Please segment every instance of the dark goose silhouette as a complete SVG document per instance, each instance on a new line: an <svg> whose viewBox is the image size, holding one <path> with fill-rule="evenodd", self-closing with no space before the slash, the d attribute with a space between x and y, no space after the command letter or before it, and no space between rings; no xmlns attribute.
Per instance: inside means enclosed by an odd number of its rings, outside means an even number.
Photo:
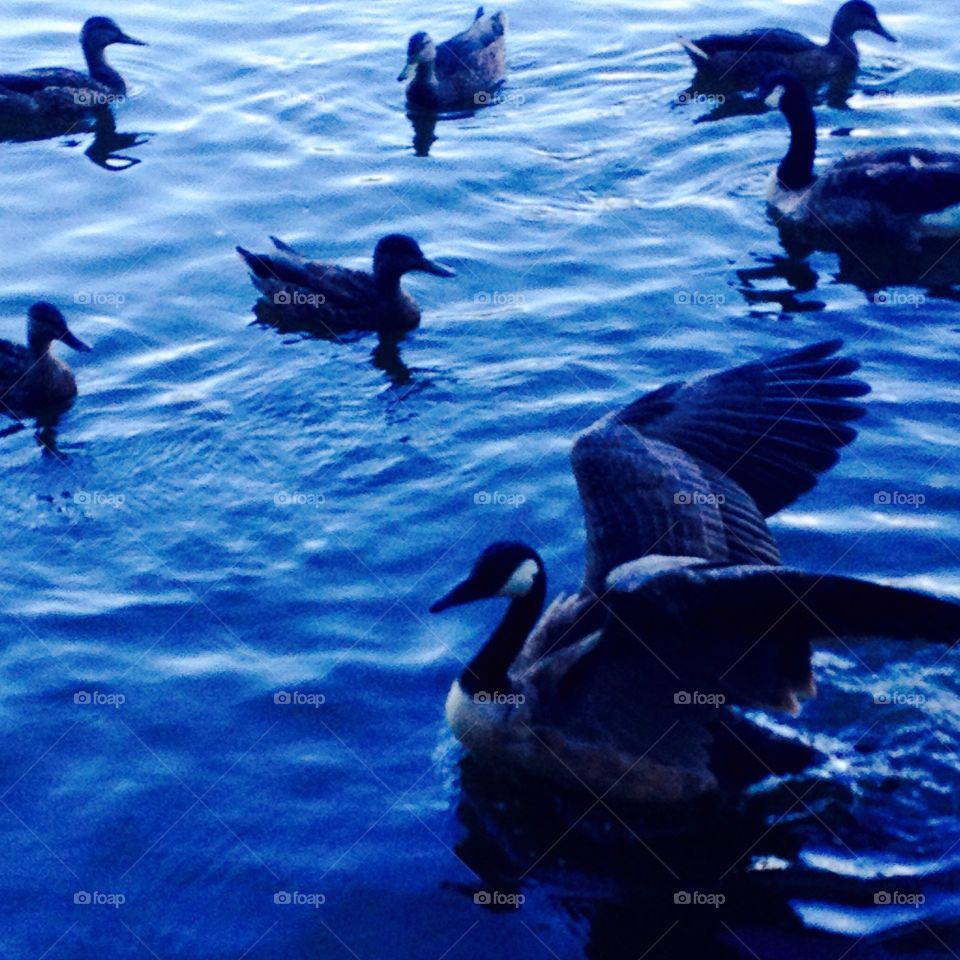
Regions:
<svg viewBox="0 0 960 960"><path fill-rule="evenodd" d="M628 802L680 802L742 787L771 773L799 772L817 757L810 747L757 726L729 707L797 711L800 699L814 695L810 643L836 637L877 636L954 642L960 635L960 606L928 595L843 577L784 567L766 519L811 489L857 434L852 424L866 412L858 401L870 388L852 376L860 364L838 354L842 342L833 341L725 371L692 383L671 383L595 423L574 444L572 460L586 519L586 567L583 585L575 595L559 598L541 615L547 587L543 561L533 547L517 542L500 542L484 550L468 578L430 608L435 612L487 597L504 596L511 601L504 619L452 685L445 711L455 734L477 758Z"/></svg>
<svg viewBox="0 0 960 960"><path fill-rule="evenodd" d="M766 78L758 95L765 99L779 92L779 108L788 121L791 134L790 146L770 182L767 198L779 217L810 233L842 238L854 235L892 240L916 251L923 237L957 233L960 229L960 153L945 153L917 147L864 151L848 155L817 175L814 171L817 142L816 119L808 94L802 83L789 73L776 73Z"/></svg>

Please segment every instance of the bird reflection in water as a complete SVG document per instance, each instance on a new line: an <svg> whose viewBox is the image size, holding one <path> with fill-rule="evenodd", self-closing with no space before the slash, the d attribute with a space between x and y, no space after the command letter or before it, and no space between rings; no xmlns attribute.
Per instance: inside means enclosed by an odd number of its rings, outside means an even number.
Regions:
<svg viewBox="0 0 960 960"><path fill-rule="evenodd" d="M118 152L148 143L149 136L141 132L121 132L117 130L115 117L111 109L107 106L67 126L60 124L54 125L14 126L0 122L0 142L17 143L35 142L66 137L66 146L79 146L82 141L78 138L82 134L92 133L94 138L84 152L88 159L103 169L114 172L125 170L140 163L141 159Z"/></svg>
<svg viewBox="0 0 960 960"><path fill-rule="evenodd" d="M270 327L285 335L295 335L300 339L312 339L340 343L355 343L370 335L370 331L336 331L313 323L299 322L295 316L262 298L255 303L253 310L256 319L252 323L259 326ZM403 332L376 332L377 342L371 353L371 365L385 374L393 387L407 386L413 382L413 371L404 363L399 345L407 338Z"/></svg>
<svg viewBox="0 0 960 960"><path fill-rule="evenodd" d="M954 236L929 236L922 239L917 249L907 249L880 242L874 243L861 240L854 244L838 238L820 237L813 239L786 222L777 223L784 254L756 258L759 265L737 270L740 293L751 307L774 303L785 314L818 312L826 307L823 301L805 296L817 292L820 276L809 260L816 253L830 253L838 257L838 271L831 276L834 281L853 285L862 291L867 301L878 305L919 303L925 299L960 300L960 241ZM896 288L914 288L913 292L890 292Z"/></svg>

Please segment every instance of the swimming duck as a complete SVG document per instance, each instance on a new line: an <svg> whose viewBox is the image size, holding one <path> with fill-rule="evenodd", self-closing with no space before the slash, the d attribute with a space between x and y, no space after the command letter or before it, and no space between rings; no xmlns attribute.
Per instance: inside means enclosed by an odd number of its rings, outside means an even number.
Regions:
<svg viewBox="0 0 960 960"><path fill-rule="evenodd" d="M476 758L630 802L680 802L744 786L771 773L799 772L818 755L810 747L762 728L726 706L797 712L799 699L815 694L809 642L834 636L924 637L950 643L960 637L960 606L925 595L843 577L784 567L766 519L810 489L857 434L851 423L866 412L857 399L870 389L852 376L859 364L837 353L843 343L834 341L737 367L689 384L671 383L595 423L574 443L572 459L586 522L586 571L579 593L556 600L541 617L547 587L544 563L535 549L521 542L499 542L484 550L467 578L430 608L434 612L485 598L506 597L510 602L504 619L454 682L445 705L452 731Z"/></svg>
<svg viewBox="0 0 960 960"><path fill-rule="evenodd" d="M752 89L766 74L776 70L788 70L804 80L820 81L855 72L859 64L859 53L853 38L857 32L866 31L877 34L894 43L896 39L880 23L876 9L864 0L850 0L841 6L834 18L828 43L821 46L799 33L782 29L757 29L734 35L714 35L694 40L680 37L679 42L689 54L698 70L724 83L744 89Z"/></svg>
<svg viewBox="0 0 960 960"><path fill-rule="evenodd" d="M84 23L80 38L89 73L59 67L34 69L18 74L0 74L0 121L5 123L70 121L121 100L127 92L124 80L106 61L104 53L106 46L113 44L147 45L125 34L111 18L93 16Z"/></svg>
<svg viewBox="0 0 960 960"><path fill-rule="evenodd" d="M484 14L484 8L480 7L470 28L436 47L427 32L413 34L408 44L407 64L397 79L401 82L413 78L406 89L407 105L417 109L440 111L489 105L494 100L494 93L503 80L506 72L505 52L506 16L503 12L490 16Z"/></svg>
<svg viewBox="0 0 960 960"><path fill-rule="evenodd" d="M308 261L305 257L275 237L270 238L281 255L253 254L241 247L235 248L250 269L253 283L283 314L327 331L366 330L385 332L399 332L416 328L422 314L414 300L400 288L401 277L408 272L422 272L445 278L455 276L454 271L426 258L416 241L407 235L395 234L382 238L376 245L371 273Z"/></svg>
<svg viewBox="0 0 960 960"><path fill-rule="evenodd" d="M812 232L840 236L847 234L870 234L894 239L914 249L925 233L954 232L960 227L954 219L960 211L960 154L939 152L920 148L901 148L857 152L842 159L818 175L813 174L817 142L815 115L805 86L792 74L776 73L765 79L758 95L763 100L777 94L780 108L792 131L789 149L770 182L767 200L782 218Z"/></svg>
<svg viewBox="0 0 960 960"><path fill-rule="evenodd" d="M0 339L0 409L17 418L36 415L45 411L64 408L72 402L77 393L76 381L70 369L53 355L51 347L53 341L59 340L78 351L88 352L92 349L69 330L63 314L52 303L41 301L29 307L27 329L27 347Z"/></svg>

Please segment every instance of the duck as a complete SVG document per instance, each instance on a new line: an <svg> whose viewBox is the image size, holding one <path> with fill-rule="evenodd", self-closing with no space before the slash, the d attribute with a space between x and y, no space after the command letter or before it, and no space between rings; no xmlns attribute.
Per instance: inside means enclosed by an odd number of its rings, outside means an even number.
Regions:
<svg viewBox="0 0 960 960"><path fill-rule="evenodd" d="M502 83L506 74L505 41L508 20L503 12L486 16L482 5L477 11L473 22L468 29L437 46L426 32L417 32L409 39L406 65L398 78L399 82L410 81L406 89L407 106L416 109L437 112L491 105L495 99L495 92Z"/></svg>
<svg viewBox="0 0 960 960"><path fill-rule="evenodd" d="M832 22L829 41L821 46L800 33L783 29L757 29L734 35L713 35L693 40L681 36L678 41L688 53L699 72L740 89L753 90L766 74L776 70L788 70L807 82L820 82L855 73L859 65L859 53L854 40L855 34L862 31L877 34L890 42L896 42L896 38L882 25L875 7L864 0L850 0L840 7Z"/></svg>
<svg viewBox="0 0 960 960"><path fill-rule="evenodd" d="M27 322L27 346L16 344L6 340L0 340L0 410L17 419L68 407L77 395L76 379L68 366L53 355L51 347L54 341L61 341L76 351L88 352L92 349L71 332L61 311L49 301L38 301L29 308Z"/></svg>
<svg viewBox="0 0 960 960"><path fill-rule="evenodd" d="M308 261L304 256L276 237L270 238L279 253L271 255L251 253L239 245L236 249L249 269L253 283L286 318L327 333L351 330L375 331L383 333L405 332L415 328L420 323L421 311L417 304L400 286L401 277L408 272L421 272L444 278L455 277L454 271L427 258L414 238L401 234L391 234L379 240L373 253L373 273Z"/></svg>
<svg viewBox="0 0 960 960"><path fill-rule="evenodd" d="M917 251L924 236L956 233L960 228L960 154L910 147L864 151L850 154L817 175L814 171L817 143L816 119L808 92L802 82L790 73L778 72L766 77L757 96L769 102L775 98L790 127L790 148L769 181L767 199L779 219L809 232L835 238L853 235L878 237L895 242Z"/></svg>
<svg viewBox="0 0 960 960"><path fill-rule="evenodd" d="M954 642L960 635L960 605L929 595L838 575L784 566L767 519L811 489L856 436L869 386L854 376L859 362L839 353L843 343L837 339L755 361L695 381L669 383L594 423L574 443L571 457L586 523L586 561L583 582L576 594L561 595L543 612L548 587L544 562L537 550L523 541L499 541L484 549L467 577L429 608L435 613L491 597L509 600L505 616L452 684L444 706L448 723L470 757L483 765L629 804L694 803L708 797L736 794L770 774L800 774L821 756L813 747L748 719L743 710L796 712L817 691L811 665L811 642L857 636Z"/></svg>
<svg viewBox="0 0 960 960"><path fill-rule="evenodd" d="M0 74L0 120L7 125L28 122L69 122L123 100L126 95L126 85L121 75L105 61L105 47L114 44L146 46L145 42L129 36L110 18L98 16L89 19L83 24L80 40L87 66L87 73L61 67L39 68L16 74Z"/></svg>

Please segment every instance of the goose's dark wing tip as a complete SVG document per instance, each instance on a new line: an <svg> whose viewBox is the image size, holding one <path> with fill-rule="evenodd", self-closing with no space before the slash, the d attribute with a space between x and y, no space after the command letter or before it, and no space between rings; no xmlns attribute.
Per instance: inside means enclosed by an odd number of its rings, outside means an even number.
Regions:
<svg viewBox="0 0 960 960"><path fill-rule="evenodd" d="M599 584L613 566L652 553L697 555L724 562L777 561L776 544L763 521L817 485L818 476L838 463L839 451L853 442L858 433L851 424L864 416L867 409L857 400L871 392L868 384L852 376L859 368L857 359L840 354L844 343L838 337L735 367L690 383L673 382L641 397L618 412L594 424L575 444L573 462L587 521L587 586Z"/></svg>

